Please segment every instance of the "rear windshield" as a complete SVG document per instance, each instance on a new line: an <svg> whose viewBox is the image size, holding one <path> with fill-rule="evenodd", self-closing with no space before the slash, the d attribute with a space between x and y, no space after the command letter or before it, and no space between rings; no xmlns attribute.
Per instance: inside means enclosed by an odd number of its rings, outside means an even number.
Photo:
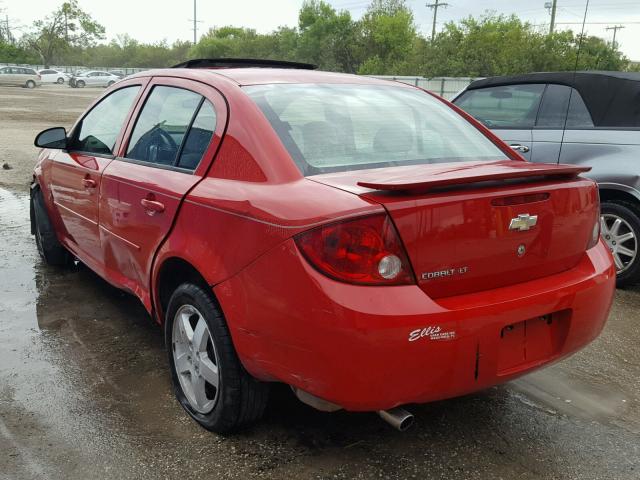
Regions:
<svg viewBox="0 0 640 480"><path fill-rule="evenodd" d="M413 88L389 86L311 84L275 84L244 87L248 94L255 101L267 118L303 174L310 175L340 171L418 164L470 161L491 161L507 159L504 153L477 129L449 107L425 92Z"/></svg>

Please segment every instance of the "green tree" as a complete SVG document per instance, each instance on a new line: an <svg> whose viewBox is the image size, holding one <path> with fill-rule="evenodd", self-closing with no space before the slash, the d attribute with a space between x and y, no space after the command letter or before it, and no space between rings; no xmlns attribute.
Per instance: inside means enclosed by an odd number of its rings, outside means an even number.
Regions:
<svg viewBox="0 0 640 480"><path fill-rule="evenodd" d="M332 6L321 0L306 0L303 4L299 14L299 38L297 45L296 57L305 61L318 65L321 69L328 70L351 72L356 72L356 60L354 50L358 37L358 28L348 11L337 12Z"/></svg>
<svg viewBox="0 0 640 480"><path fill-rule="evenodd" d="M361 53L362 63L357 71L362 74L406 74L412 69L412 53L418 37L412 12L407 6L404 0L374 0L360 22L361 34Z"/></svg>
<svg viewBox="0 0 640 480"><path fill-rule="evenodd" d="M71 0L64 3L55 11L44 19L34 22L32 30L26 37L26 42L40 57L45 66L49 66L57 57L70 48L81 48L85 49L104 37L105 28L92 19L90 15L83 11L78 5L77 0Z"/></svg>

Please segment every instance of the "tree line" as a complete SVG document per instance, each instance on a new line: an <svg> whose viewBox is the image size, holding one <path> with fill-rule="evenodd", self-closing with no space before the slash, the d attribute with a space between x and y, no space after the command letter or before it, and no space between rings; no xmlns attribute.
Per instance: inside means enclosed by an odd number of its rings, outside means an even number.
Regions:
<svg viewBox="0 0 640 480"><path fill-rule="evenodd" d="M268 33L259 33L254 29L238 26L225 26L211 29L194 45L188 41L143 43L127 35L121 35L104 44L105 28L80 7L77 0L68 0L48 16L35 22L29 31L18 39L0 33L0 62L117 67L167 67L190 58L210 58L233 57L278 59L314 63L324 70L363 74L439 76L493 76L538 71L565 71L574 69L579 45L578 69L625 70L632 68L628 59L616 48L599 37L586 35L582 37L570 30L549 34L513 15L507 16L489 12L479 18L469 17L457 22L448 22L433 40L425 38L417 28L412 11L404 0L373 0L361 19L354 19L347 10L337 10L324 0L306 0L299 11L297 27L284 26Z"/></svg>

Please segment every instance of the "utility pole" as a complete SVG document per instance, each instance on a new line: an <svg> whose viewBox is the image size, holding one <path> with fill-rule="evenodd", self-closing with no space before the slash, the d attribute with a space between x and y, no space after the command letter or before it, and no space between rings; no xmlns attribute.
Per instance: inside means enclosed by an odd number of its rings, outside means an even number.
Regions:
<svg viewBox="0 0 640 480"><path fill-rule="evenodd" d="M430 4L426 4L427 7L432 9L434 13L433 14L433 20L432 29L431 40L433 43L433 41L435 37L436 23L438 10L440 7L446 7L450 5L447 3L440 2L440 0L435 0L435 3Z"/></svg>
<svg viewBox="0 0 640 480"><path fill-rule="evenodd" d="M549 33L550 35L554 33L555 21L556 16L557 0L552 0L551 13L550 28Z"/></svg>
<svg viewBox="0 0 640 480"><path fill-rule="evenodd" d="M193 21L193 44L195 45L197 42L197 23L201 23L202 22L197 20L197 0L193 0L193 20L189 19L189 21Z"/></svg>
<svg viewBox="0 0 640 480"><path fill-rule="evenodd" d="M616 39L617 31L626 27L622 25L616 25L611 27L606 27L606 30L613 30L613 34L612 47L615 50L617 48Z"/></svg>

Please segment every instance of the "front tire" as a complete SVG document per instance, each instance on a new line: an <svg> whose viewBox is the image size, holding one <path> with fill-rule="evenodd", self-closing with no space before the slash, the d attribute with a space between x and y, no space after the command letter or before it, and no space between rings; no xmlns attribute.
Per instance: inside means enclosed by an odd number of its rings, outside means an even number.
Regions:
<svg viewBox="0 0 640 480"><path fill-rule="evenodd" d="M64 78L60 77L57 79L57 83L60 84L64 84Z"/></svg>
<svg viewBox="0 0 640 480"><path fill-rule="evenodd" d="M43 260L48 264L54 266L64 266L69 264L71 259L71 255L59 241L49 217L41 190L37 187L32 193L31 198L30 211L33 234L35 235L36 243L39 253Z"/></svg>
<svg viewBox="0 0 640 480"><path fill-rule="evenodd" d="M176 289L170 299L165 318L165 337L173 385L177 399L190 416L207 430L223 434L237 429L260 418L267 403L268 386L250 376L238 359L225 319L211 294L199 286L191 283L184 283Z"/></svg>
<svg viewBox="0 0 640 480"><path fill-rule="evenodd" d="M640 282L640 254L639 250L640 230L640 208L632 203L621 201L608 201L601 204L601 236L613 254L617 273L617 287L623 287L632 285Z"/></svg>
<svg viewBox="0 0 640 480"><path fill-rule="evenodd" d="M84 88L85 86L85 82L83 81L77 81L75 84L76 87L79 88Z"/></svg>

